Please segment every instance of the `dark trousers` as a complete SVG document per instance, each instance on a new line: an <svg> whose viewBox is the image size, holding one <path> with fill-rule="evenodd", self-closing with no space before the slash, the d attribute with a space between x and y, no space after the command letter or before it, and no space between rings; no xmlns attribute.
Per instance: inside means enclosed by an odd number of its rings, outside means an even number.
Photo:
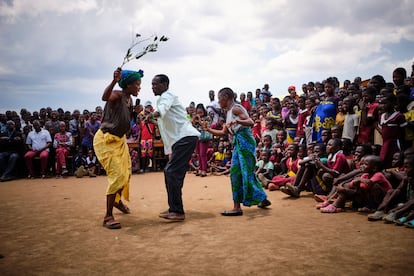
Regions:
<svg viewBox="0 0 414 276"><path fill-rule="evenodd" d="M198 139L198 137L194 136L189 136L181 139L175 143L172 147L172 153L170 158L164 169L164 173L166 188L168 196L169 212L173 212L177 213L184 214L183 204L182 199L182 189L184 180L188 166L189 161L195 149Z"/></svg>
<svg viewBox="0 0 414 276"><path fill-rule="evenodd" d="M16 166L16 164L19 158L19 154L15 152L11 152L5 151L7 152L1 152L0 155L0 175L4 177L8 177L12 176L12 174Z"/></svg>

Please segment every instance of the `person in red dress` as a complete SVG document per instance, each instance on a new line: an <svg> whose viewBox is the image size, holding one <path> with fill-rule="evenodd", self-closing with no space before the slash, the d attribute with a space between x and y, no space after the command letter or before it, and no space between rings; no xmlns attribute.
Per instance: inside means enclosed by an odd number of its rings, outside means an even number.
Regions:
<svg viewBox="0 0 414 276"><path fill-rule="evenodd" d="M382 114L381 115L379 125L379 130L382 136L383 140L383 144L380 152L380 156L384 161L384 167L389 169L392 165L393 155L397 152L401 150L401 145L403 145L404 140L404 129L407 125L404 115L400 112L395 110L396 100L396 96L390 93L384 96L380 99L380 105L379 107Z"/></svg>

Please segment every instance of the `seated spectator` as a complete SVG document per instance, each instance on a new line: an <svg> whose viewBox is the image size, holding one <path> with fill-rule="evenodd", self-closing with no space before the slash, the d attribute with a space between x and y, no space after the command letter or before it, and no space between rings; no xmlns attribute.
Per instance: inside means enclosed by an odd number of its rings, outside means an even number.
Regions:
<svg viewBox="0 0 414 276"><path fill-rule="evenodd" d="M86 159L88 174L91 177L96 177L96 175L100 175L100 165L98 160L93 150L89 150Z"/></svg>
<svg viewBox="0 0 414 276"><path fill-rule="evenodd" d="M0 133L0 181L2 182L11 180L15 178L17 174L16 169L17 164L20 157L22 156L24 148L24 143L21 132L15 129L15 123L10 120L6 122L6 130Z"/></svg>
<svg viewBox="0 0 414 276"><path fill-rule="evenodd" d="M59 124L59 132L55 134L53 144L56 154L56 176L59 177L60 175L65 176L67 176L69 172L67 169L66 163L66 159L68 156L70 151L70 147L72 144L72 138L71 133L66 131L66 126L65 122L61 121Z"/></svg>
<svg viewBox="0 0 414 276"><path fill-rule="evenodd" d="M322 203L317 204L316 207L318 209L325 207L332 203L337 196L336 190L338 186L344 185L350 182L354 177L360 177L363 173L360 165L364 157L372 154L372 150L370 144L363 144L365 145L360 145L355 149L354 160L353 158L354 167L351 168L351 171L338 177L334 179L333 184L331 191L327 196L323 195L319 195L315 194L314 197L315 200Z"/></svg>
<svg viewBox="0 0 414 276"><path fill-rule="evenodd" d="M86 158L83 154L83 152L81 148L79 147L76 155L73 159L73 163L74 173L76 177L80 178L86 175L88 175L88 171L86 169L87 165Z"/></svg>
<svg viewBox="0 0 414 276"><path fill-rule="evenodd" d="M200 165L199 164L199 158L197 152L193 152L192 156L189 162L189 170L190 172L194 172L195 174L199 174Z"/></svg>
<svg viewBox="0 0 414 276"><path fill-rule="evenodd" d="M262 187L267 187L268 183L272 178L273 177L274 167L273 163L269 160L269 151L267 150L262 150L260 155L260 159L256 162L256 166L255 173L259 180L260 180Z"/></svg>
<svg viewBox="0 0 414 276"><path fill-rule="evenodd" d="M285 156L281 161L282 167L282 173L273 177L267 184L267 188L271 191L278 190L283 186L284 186L288 183L293 183L295 179L296 174L299 169L299 164L300 158L299 160L297 156L298 152L298 145L294 144L290 144L287 149Z"/></svg>
<svg viewBox="0 0 414 276"><path fill-rule="evenodd" d="M345 156L342 152L342 141L339 139L331 139L328 143L327 148L328 158L326 166L322 161L317 159L314 161L318 170L316 176L312 170L308 170L309 174L305 176L297 177L293 185L288 183L286 185L287 189L283 189L282 191L294 197L299 197L301 191L305 190L305 184L307 188L315 194L327 195L331 190L334 178L338 177L341 173L347 173L349 170L349 166L347 160Z"/></svg>
<svg viewBox="0 0 414 276"><path fill-rule="evenodd" d="M49 148L52 144L52 139L50 134L47 130L41 129L39 120L35 120L33 123L34 130L29 133L26 142L26 144L29 149L24 156L26 165L29 173L28 178L34 178L34 174L33 159L35 157L40 157L40 173L42 178L46 178L46 171L48 163L49 152Z"/></svg>
<svg viewBox="0 0 414 276"><path fill-rule="evenodd" d="M225 157L224 148L223 144L219 144L216 152L214 152L212 156L208 162L210 166L211 171L215 170L214 169L214 167L222 165L221 164L221 163Z"/></svg>
<svg viewBox="0 0 414 276"><path fill-rule="evenodd" d="M406 203L409 201L414 199L414 183L413 179L414 173L414 157L411 156L404 159L404 176L399 185L394 189L388 190L383 199L373 214L368 215L368 221L376 221L384 219L386 217L385 222L392 222L408 214L412 209L405 212L401 212L401 208L397 208L400 203ZM408 221L408 219L402 219L398 222L404 223Z"/></svg>
<svg viewBox="0 0 414 276"><path fill-rule="evenodd" d="M230 173L232 157L232 153L231 151L227 151L225 156L226 156L221 163L221 166L218 166L214 167L214 175L227 175Z"/></svg>
<svg viewBox="0 0 414 276"><path fill-rule="evenodd" d="M361 166L363 174L359 177L354 178L348 185L340 186L337 189L338 197L334 203L320 209L322 213L333 213L342 212L345 206L346 200L353 200L359 208L361 207L367 210L373 208L377 208L383 199L388 190L392 188L391 184L389 182L381 172L383 160L377 156L371 155L364 157Z"/></svg>

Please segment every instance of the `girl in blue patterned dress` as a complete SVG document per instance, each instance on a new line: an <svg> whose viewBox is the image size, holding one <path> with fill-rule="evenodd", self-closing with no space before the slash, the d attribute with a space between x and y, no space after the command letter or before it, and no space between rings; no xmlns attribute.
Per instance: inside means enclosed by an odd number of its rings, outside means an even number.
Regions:
<svg viewBox="0 0 414 276"><path fill-rule="evenodd" d="M325 92L326 98L318 104L315 111L312 115L308 124L312 126L312 140L318 143L322 143L322 133L324 130L331 129L335 125L336 111L336 103L338 99L334 96L335 84L334 80L332 78L328 78L325 83Z"/></svg>
<svg viewBox="0 0 414 276"><path fill-rule="evenodd" d="M266 195L259 180L257 178L254 171L256 162L255 153L256 143L253 137L251 129L254 123L246 111L241 105L234 102L234 92L229 88L222 88L218 94L218 100L221 108L227 110L226 123L222 130L216 130L209 128L206 123L203 128L216 136L223 136L229 134L233 135L233 152L230 172L233 200L234 204L233 209L220 213L225 216L239 216L243 214L241 204L248 206L257 205L261 208L265 208L271 204Z"/></svg>

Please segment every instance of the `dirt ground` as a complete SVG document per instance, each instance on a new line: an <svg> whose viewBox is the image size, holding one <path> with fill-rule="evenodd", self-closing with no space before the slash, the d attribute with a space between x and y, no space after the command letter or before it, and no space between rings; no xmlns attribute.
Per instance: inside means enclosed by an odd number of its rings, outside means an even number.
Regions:
<svg viewBox="0 0 414 276"><path fill-rule="evenodd" d="M335 214L322 214L314 208L315 202L309 194L299 199L290 199L279 191L268 192L269 198L273 203L267 211L256 207L244 208L244 215L240 217L222 217L219 212L232 206L229 177L223 176L210 176L202 178L187 174L183 192L186 215L186 222L169 222L157 217L159 213L167 208L163 174L158 172L134 175L131 180L131 200L128 204L132 211L128 216L115 210L115 216L122 224L122 230L108 230L102 226L105 204L106 177L102 176L95 178L82 178L19 180L0 183L0 275L115 275L119 273L123 275L333 275L410 275L414 268L414 230L378 222L368 222L366 216L351 211Z"/></svg>

